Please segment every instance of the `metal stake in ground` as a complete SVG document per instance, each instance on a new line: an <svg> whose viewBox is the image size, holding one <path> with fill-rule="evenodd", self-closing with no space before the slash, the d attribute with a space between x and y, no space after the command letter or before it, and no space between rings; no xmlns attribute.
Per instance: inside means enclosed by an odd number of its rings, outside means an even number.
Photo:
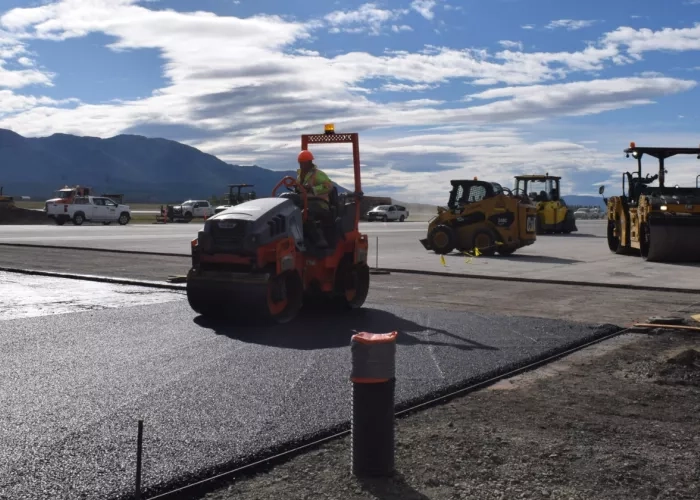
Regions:
<svg viewBox="0 0 700 500"><path fill-rule="evenodd" d="M135 496L136 500L140 500L141 496L141 479L142 457L142 447L143 425L143 420L139 420L138 423L137 450L136 478L135 492Z"/></svg>
<svg viewBox="0 0 700 500"><path fill-rule="evenodd" d="M352 473L358 476L391 476L394 471L394 409L396 332L384 334L374 334L363 332L353 336L351 341L352 363L352 424L351 428L352 438Z"/></svg>

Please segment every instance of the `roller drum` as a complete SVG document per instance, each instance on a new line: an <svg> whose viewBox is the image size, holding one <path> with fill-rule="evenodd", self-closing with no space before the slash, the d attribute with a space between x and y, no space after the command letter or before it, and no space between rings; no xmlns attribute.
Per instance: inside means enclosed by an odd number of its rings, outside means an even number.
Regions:
<svg viewBox="0 0 700 500"><path fill-rule="evenodd" d="M650 219L648 226L642 230L641 239L642 255L647 261L660 262L700 262L700 216L686 216L688 217L660 218Z"/></svg>
<svg viewBox="0 0 700 500"><path fill-rule="evenodd" d="M276 276L271 274L225 273L221 272L203 273L192 270L188 275L187 284L187 293L189 304L194 311L202 315L217 318L235 318L239 324L245 320L282 323L292 320L298 313L301 307L303 295L300 276L295 272L289 272Z"/></svg>

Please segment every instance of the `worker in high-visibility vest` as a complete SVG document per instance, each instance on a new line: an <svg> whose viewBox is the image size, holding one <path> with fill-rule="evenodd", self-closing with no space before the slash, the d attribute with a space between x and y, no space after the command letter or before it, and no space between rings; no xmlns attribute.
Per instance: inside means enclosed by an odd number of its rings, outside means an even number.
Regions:
<svg viewBox="0 0 700 500"><path fill-rule="evenodd" d="M315 220L327 217L330 213L329 198L329 194L333 187L331 180L327 175L315 165L313 154L307 150L302 150L298 156L299 169L297 171L297 183L303 186L307 193L309 216L307 220L307 227L304 229L311 231L315 237L317 246L324 248L328 246L328 244L323 233L315 224Z"/></svg>

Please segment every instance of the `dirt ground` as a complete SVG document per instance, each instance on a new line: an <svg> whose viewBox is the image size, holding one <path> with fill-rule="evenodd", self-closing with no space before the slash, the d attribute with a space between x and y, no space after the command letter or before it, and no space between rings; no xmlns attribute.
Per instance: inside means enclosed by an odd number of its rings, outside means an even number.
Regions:
<svg viewBox="0 0 700 500"><path fill-rule="evenodd" d="M52 223L48 218L44 212L22 208L15 206L8 206L4 204L0 204L0 225L22 225L31 224L44 225Z"/></svg>
<svg viewBox="0 0 700 500"><path fill-rule="evenodd" d="M344 438L300 455L255 476L235 481L200 497L207 500L336 499L348 500L549 499L700 499L700 333L665 332L657 334L626 334L586 349L547 366L396 421L396 475L389 479L357 480L350 472L350 437Z"/></svg>

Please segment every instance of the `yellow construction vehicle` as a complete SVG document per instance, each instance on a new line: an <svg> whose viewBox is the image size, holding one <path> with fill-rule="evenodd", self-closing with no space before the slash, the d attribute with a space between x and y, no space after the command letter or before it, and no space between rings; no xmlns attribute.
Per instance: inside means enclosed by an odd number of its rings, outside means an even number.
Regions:
<svg viewBox="0 0 700 500"><path fill-rule="evenodd" d="M426 238L419 240L426 250L431 250L438 254L447 254L456 249L462 252L471 252L477 249L482 255L493 255L496 251L501 255L510 255L518 249L536 242L536 207L527 196L519 196L497 183L481 181L474 177L474 180L450 180L452 187L447 207L437 207L438 215L430 221Z"/></svg>
<svg viewBox="0 0 700 500"><path fill-rule="evenodd" d="M3 188L4 187L0 186L0 206L5 207L14 207L14 198L10 196L4 195L3 194Z"/></svg>
<svg viewBox="0 0 700 500"><path fill-rule="evenodd" d="M566 204L560 195L560 176L551 176L547 173L543 175L526 175L516 176L514 193L528 196L535 204L537 208L537 222L536 234L562 233L567 234L578 231L573 212Z"/></svg>
<svg viewBox="0 0 700 500"><path fill-rule="evenodd" d="M637 249L644 260L661 262L700 261L700 188L696 177L696 187L666 187L665 182L665 159L680 154L695 155L700 160L700 148L658 147L638 147L631 141L630 147L624 150L628 158L631 154L637 161L637 173L625 172L622 177L622 195L604 199L607 206L607 239L610 250L618 254L631 254ZM658 173L652 176L648 174L642 178L642 158L645 154L658 159ZM603 194L605 186L601 186L598 193ZM658 179L658 186L650 185Z"/></svg>

